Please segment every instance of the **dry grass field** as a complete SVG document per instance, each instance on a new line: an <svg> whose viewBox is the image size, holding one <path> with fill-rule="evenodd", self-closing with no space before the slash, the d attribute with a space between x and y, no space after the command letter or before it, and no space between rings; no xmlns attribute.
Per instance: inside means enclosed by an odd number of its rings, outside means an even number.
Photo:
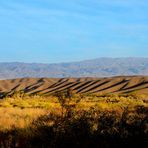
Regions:
<svg viewBox="0 0 148 148"><path fill-rule="evenodd" d="M11 147L26 148L31 148L35 147L39 148L62 147L102 147L100 148L121 147L129 146L133 147L137 146L142 148L146 148L148 143L147 139L148 133L148 101L146 93L142 95L136 94L127 94L121 95L113 94L108 95L86 94L76 94L70 90L66 90L61 92L57 92L51 96L31 95L25 94L21 92L16 93L5 97L0 101L0 147L3 148Z"/></svg>

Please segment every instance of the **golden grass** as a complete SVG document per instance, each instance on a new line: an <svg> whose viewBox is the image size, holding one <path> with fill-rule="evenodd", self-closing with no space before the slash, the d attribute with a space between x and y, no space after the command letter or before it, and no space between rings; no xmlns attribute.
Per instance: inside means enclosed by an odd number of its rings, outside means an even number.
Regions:
<svg viewBox="0 0 148 148"><path fill-rule="evenodd" d="M48 97L37 96L37 95L35 96L27 96L20 98L22 97L7 97L0 101L0 107L12 107L27 108L39 108L50 109L54 108L59 107L59 105L57 99L52 97L48 98Z"/></svg>
<svg viewBox="0 0 148 148"><path fill-rule="evenodd" d="M3 130L8 130L12 128L24 128L26 127L39 117L43 115L44 115L48 114L48 110L44 109L39 109L29 108L25 109L17 108L5 108L1 107L0 110L0 131Z"/></svg>
<svg viewBox="0 0 148 148"><path fill-rule="evenodd" d="M30 124L35 120L41 116L46 115L50 113L59 114L61 113L61 106L56 97L51 96L45 97L36 95L34 96L26 96L22 97L18 96L11 97L7 97L0 101L0 130L8 130L14 127L18 128L22 128L26 127ZM94 108L101 111L109 110L110 111L114 110L119 112L123 112L124 108L129 108L133 109L137 106L141 106L148 107L148 103L147 103L142 99L136 99L132 96L104 96L104 97L92 95L83 97L79 103L75 103L74 99L79 99L74 97L70 103L69 101L69 105L76 105L74 109L78 111L79 110L89 110L90 108Z"/></svg>
<svg viewBox="0 0 148 148"><path fill-rule="evenodd" d="M125 140L129 137L134 139L134 143L130 143L132 148L135 143L135 135L139 139L141 138L140 148L143 144L147 135L148 128L147 125L147 118L148 104L147 99L136 97L132 95L123 96L113 95L104 96L90 95L78 95L72 96L72 98L61 95L56 97L54 96L37 96L39 95L32 96L15 94L14 96L3 98L5 99L0 100L0 147L19 147L24 148L28 147L32 148L49 147L57 147L58 143L60 148L64 145L61 144L69 142L69 146L65 145L63 147L70 147L76 144L74 147L87 147L88 143L92 144L93 141L96 146L102 145L102 141L105 141L104 146L105 147L112 144L111 148L114 147L114 143L118 144L118 147L122 146ZM108 140L105 138L109 136L114 138ZM85 140L82 138L85 137Z"/></svg>

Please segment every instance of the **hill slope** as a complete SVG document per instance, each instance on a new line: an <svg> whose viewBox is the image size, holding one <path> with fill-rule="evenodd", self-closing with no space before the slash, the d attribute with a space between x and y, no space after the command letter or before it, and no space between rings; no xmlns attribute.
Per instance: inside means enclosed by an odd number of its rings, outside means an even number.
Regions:
<svg viewBox="0 0 148 148"><path fill-rule="evenodd" d="M26 78L7 80L1 80L0 83L0 91L1 95L4 93L11 93L15 91L18 91L23 90L25 93L34 94L32 93L49 94L58 91L64 90L69 88L73 90L78 93L97 93L101 94L114 93L120 93L118 94L125 93L133 92L142 93L147 93L148 95L148 76L129 76L123 77L100 78L51 78Z"/></svg>
<svg viewBox="0 0 148 148"><path fill-rule="evenodd" d="M79 62L66 63L56 64L37 64L31 63L33 64L19 63L0 63L0 79L9 79L27 77L32 77L36 78L43 77L53 77L57 78L68 77L103 77L107 76L107 77L111 76L126 75L148 75L148 58L100 58L98 59L90 60Z"/></svg>

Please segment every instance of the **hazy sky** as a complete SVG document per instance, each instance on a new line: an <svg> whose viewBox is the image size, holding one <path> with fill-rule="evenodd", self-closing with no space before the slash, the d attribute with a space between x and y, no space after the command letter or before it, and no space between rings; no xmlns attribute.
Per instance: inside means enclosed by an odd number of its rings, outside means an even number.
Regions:
<svg viewBox="0 0 148 148"><path fill-rule="evenodd" d="M148 57L148 0L0 0L0 62L20 61L21 62L35 62L46 63L66 61L73 61L103 57Z"/></svg>

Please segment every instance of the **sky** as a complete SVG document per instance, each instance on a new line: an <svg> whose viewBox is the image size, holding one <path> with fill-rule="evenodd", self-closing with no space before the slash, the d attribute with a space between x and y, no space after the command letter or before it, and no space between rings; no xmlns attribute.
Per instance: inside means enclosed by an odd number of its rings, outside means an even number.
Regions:
<svg viewBox="0 0 148 148"><path fill-rule="evenodd" d="M102 57L148 57L148 4L147 0L0 0L0 62L16 62L39 63L53 63L74 61L78 61Z"/></svg>

